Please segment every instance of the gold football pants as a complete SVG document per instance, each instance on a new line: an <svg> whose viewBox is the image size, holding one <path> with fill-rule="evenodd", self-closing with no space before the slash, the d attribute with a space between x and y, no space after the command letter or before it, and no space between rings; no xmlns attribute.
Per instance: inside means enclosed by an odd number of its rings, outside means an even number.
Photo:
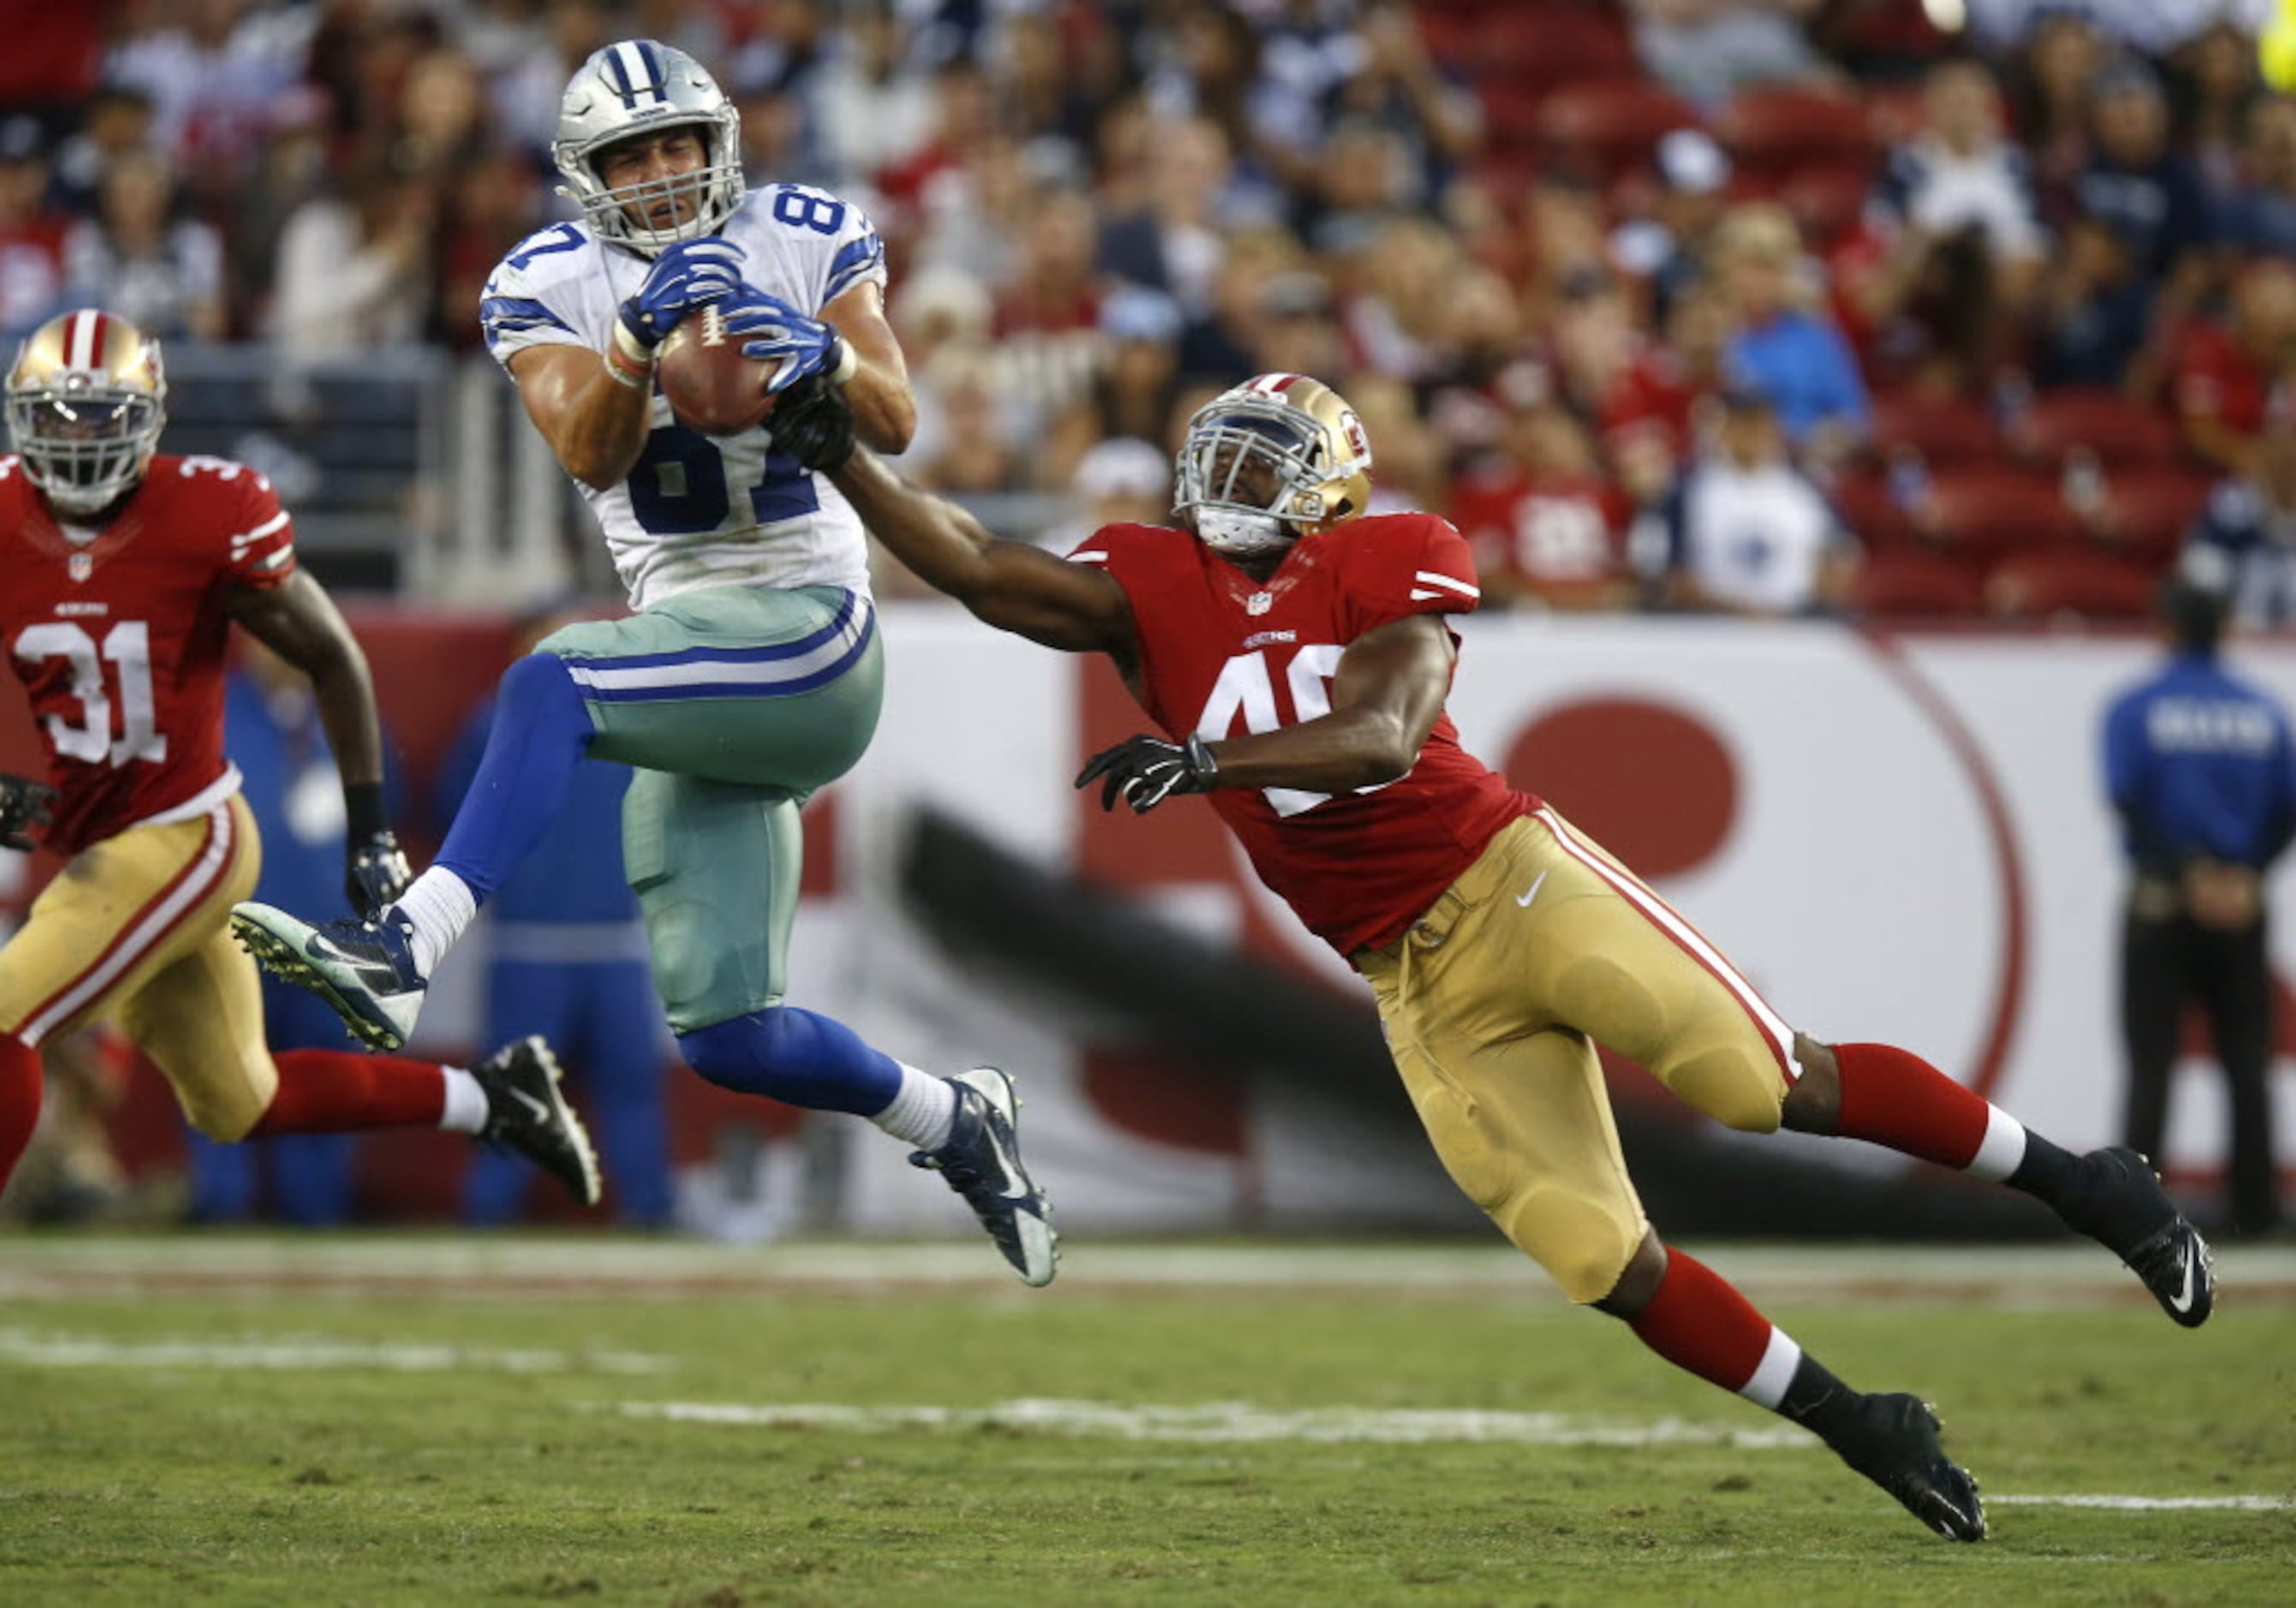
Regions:
<svg viewBox="0 0 2296 1608"><path fill-rule="evenodd" d="M1374 993L1391 1054L1436 1149L1456 1184L1577 1302L1597 1301L1611 1291L1649 1227L1623 1161L1595 1045L1637 1062L1689 1104L1736 1129L1774 1131L1791 1081L1799 1075L1792 1030L1705 939L1608 854L1548 809L1510 825L1404 937L1353 958Z"/></svg>
<svg viewBox="0 0 2296 1608"><path fill-rule="evenodd" d="M273 1100L278 1076L266 1045L259 985L254 963L229 939L226 923L231 905L251 895L260 866L256 825L244 801L235 795L190 820L135 827L92 846L72 858L37 898L22 928L0 950L0 1029L32 1046L97 1020L113 1020L161 1068L192 1124L213 1138L235 1141L253 1128Z"/></svg>

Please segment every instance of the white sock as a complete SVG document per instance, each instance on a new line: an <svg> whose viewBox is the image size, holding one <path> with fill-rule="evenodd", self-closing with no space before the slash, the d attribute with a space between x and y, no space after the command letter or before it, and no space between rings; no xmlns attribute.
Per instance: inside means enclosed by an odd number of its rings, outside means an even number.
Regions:
<svg viewBox="0 0 2296 1608"><path fill-rule="evenodd" d="M426 979L474 918L478 904L471 889L455 873L433 865L414 879L390 910L405 916L412 930L411 946L417 969Z"/></svg>
<svg viewBox="0 0 2296 1608"><path fill-rule="evenodd" d="M2028 1138L2022 1124L1997 1107L1988 1105L1988 1128L1978 1152L1964 1169L1982 1179L1997 1182L2005 1180L2015 1172L2024 1158Z"/></svg>
<svg viewBox="0 0 2296 1608"><path fill-rule="evenodd" d="M490 1113L488 1098L470 1071L451 1065L439 1068L445 1082L445 1096L439 1127L445 1130L475 1135L483 1129Z"/></svg>
<svg viewBox="0 0 2296 1608"><path fill-rule="evenodd" d="M956 1089L946 1080L901 1062L902 1085L891 1103L871 1120L883 1130L924 1151L937 1150L948 1143L956 1107Z"/></svg>

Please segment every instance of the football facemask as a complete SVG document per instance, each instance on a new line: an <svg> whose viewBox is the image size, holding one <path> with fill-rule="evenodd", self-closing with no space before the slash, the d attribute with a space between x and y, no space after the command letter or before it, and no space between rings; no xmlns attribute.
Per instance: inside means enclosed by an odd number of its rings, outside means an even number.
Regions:
<svg viewBox="0 0 2296 1608"><path fill-rule="evenodd" d="M578 204L597 237L648 258L678 241L718 234L740 207L747 191L741 161L740 113L707 71L684 52L652 40L632 40L608 45L593 53L570 81L562 103L552 156L566 182L559 190ZM694 130L705 148L703 164L692 172L609 187L597 171L600 153L621 141L684 127ZM691 214L681 222L657 227L639 223L666 201Z"/></svg>
<svg viewBox="0 0 2296 1608"><path fill-rule="evenodd" d="M1233 558L1259 556L1359 514L1369 502L1370 447L1358 418L1336 391L1306 376L1269 373L1222 394L1191 419L1177 469L1180 493L1176 505L1207 546Z"/></svg>
<svg viewBox="0 0 2296 1608"><path fill-rule="evenodd" d="M158 345L127 320L93 309L79 309L51 320L24 340L6 381L6 406L11 438L29 479L62 513L96 514L140 482L164 429L166 385Z"/></svg>

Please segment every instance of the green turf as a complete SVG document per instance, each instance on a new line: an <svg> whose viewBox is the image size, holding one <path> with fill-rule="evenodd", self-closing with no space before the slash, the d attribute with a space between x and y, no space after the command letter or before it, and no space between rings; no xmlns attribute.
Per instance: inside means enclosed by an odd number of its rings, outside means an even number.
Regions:
<svg viewBox="0 0 2296 1608"><path fill-rule="evenodd" d="M583 1249L551 1246L552 1276L522 1282L515 1241L456 1271L454 1248L307 1242L283 1271L264 1242L134 1246L130 1271L108 1283L109 1241L0 1241L0 1604L257 1603L1069 1604L2275 1604L2296 1597L2296 1509L2129 1513L1999 1505L1984 1546L1942 1543L1821 1451L1692 1443L1644 1449L1456 1442L1137 1440L992 1423L895 1432L680 1423L629 1415L627 1403L987 1407L1031 1398L1133 1406L1247 1402L1261 1408L1472 1408L1770 1432L1775 1421L1654 1361L1611 1321L1561 1307L1500 1262L1423 1288L1102 1278L1078 1260L1051 1292L924 1277L884 1286L743 1276L780 1254L621 1247L617 1267L667 1269L583 1292ZM2187 1334L2150 1309L2076 1285L2021 1310L2022 1274L1987 1292L1823 1301L1792 1293L1883 1274L1892 1252L1753 1263L1746 1282L1802 1341L1856 1383L1922 1391L1945 1411L1950 1444L1996 1495L2296 1495L2296 1317L2284 1285ZM132 1347L288 1343L459 1350L454 1367L392 1369L356 1350L321 1368L260 1369ZM830 1263L899 1267L898 1248L830 1250Z"/></svg>

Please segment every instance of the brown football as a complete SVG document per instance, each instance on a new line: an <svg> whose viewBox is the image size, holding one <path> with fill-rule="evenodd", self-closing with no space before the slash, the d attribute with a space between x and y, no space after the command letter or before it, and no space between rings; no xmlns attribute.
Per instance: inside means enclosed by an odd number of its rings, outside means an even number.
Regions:
<svg viewBox="0 0 2296 1608"><path fill-rule="evenodd" d="M710 303L681 321L660 347L657 372L660 387L676 417L691 428L713 437L737 434L760 423L771 411L775 398L766 390L778 365L742 356L740 338L726 332L718 306Z"/></svg>

